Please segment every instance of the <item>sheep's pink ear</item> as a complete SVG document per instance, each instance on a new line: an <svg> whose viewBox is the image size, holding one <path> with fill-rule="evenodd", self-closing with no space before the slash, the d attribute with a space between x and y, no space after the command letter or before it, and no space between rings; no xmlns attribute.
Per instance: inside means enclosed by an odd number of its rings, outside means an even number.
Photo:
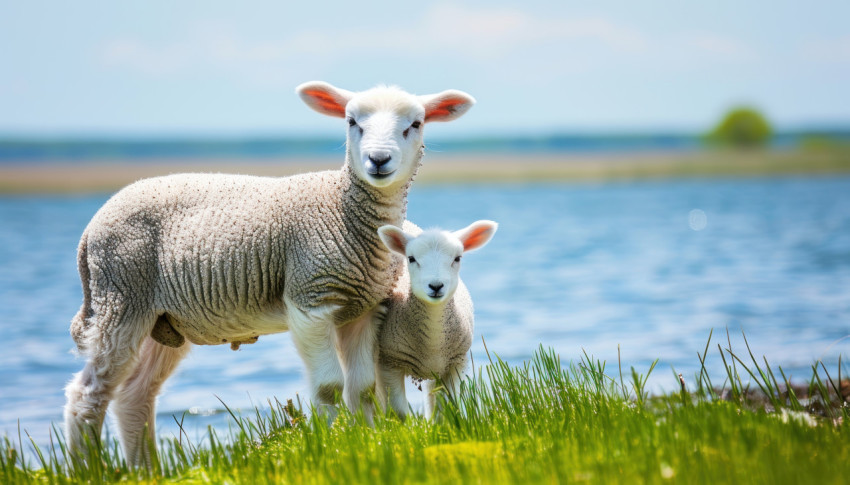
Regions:
<svg viewBox="0 0 850 485"><path fill-rule="evenodd" d="M398 227L391 225L384 225L377 230L380 238L386 247L390 250L405 255L406 247L410 239L406 233Z"/></svg>
<svg viewBox="0 0 850 485"><path fill-rule="evenodd" d="M354 95L353 92L338 88L321 81L311 81L300 85L296 88L296 92L305 103L317 112L330 116L344 118L346 105Z"/></svg>
<svg viewBox="0 0 850 485"><path fill-rule="evenodd" d="M477 221L465 228L455 232L454 235L462 242L465 252L477 249L486 245L496 232L498 225L496 222L485 220Z"/></svg>
<svg viewBox="0 0 850 485"><path fill-rule="evenodd" d="M425 122L440 121L450 121L460 117L470 109L475 103L475 99L471 96L461 91L455 90L447 90L438 94L421 96L419 98L425 108Z"/></svg>

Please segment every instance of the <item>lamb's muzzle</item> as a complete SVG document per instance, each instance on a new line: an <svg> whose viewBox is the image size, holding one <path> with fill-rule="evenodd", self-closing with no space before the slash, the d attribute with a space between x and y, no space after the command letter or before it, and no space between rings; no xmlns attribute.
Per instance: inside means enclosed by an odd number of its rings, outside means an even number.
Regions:
<svg viewBox="0 0 850 485"><path fill-rule="evenodd" d="M446 294L439 291L445 286L442 282L433 282L428 284L428 286L432 291L426 295L435 300L442 298Z"/></svg>
<svg viewBox="0 0 850 485"><path fill-rule="evenodd" d="M380 178L388 176L392 174L392 172L385 168L392 159L392 156L388 153L390 152L377 151L369 153L368 160L365 164L368 173L376 178Z"/></svg>

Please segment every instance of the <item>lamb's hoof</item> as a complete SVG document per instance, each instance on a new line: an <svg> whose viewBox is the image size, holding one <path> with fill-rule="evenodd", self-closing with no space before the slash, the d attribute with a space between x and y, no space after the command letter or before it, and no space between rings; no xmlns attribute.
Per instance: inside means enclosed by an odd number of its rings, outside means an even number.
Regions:
<svg viewBox="0 0 850 485"><path fill-rule="evenodd" d="M177 332L168 320L166 316L162 314L157 321L150 335L153 340L161 344L169 347L178 348L182 346L185 342L185 337L181 334Z"/></svg>

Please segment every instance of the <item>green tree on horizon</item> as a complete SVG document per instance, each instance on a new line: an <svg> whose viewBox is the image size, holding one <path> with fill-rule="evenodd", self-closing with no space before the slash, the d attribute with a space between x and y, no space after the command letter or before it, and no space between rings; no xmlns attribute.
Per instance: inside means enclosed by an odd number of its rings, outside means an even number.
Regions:
<svg viewBox="0 0 850 485"><path fill-rule="evenodd" d="M752 148L764 146L770 139L773 133L771 125L764 115L754 108L746 106L733 107L726 113L722 119L707 136L709 142L741 148Z"/></svg>

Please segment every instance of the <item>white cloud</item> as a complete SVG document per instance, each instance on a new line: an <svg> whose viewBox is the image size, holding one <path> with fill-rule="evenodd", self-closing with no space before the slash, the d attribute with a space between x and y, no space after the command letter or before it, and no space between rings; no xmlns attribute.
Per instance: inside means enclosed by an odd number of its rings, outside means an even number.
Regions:
<svg viewBox="0 0 850 485"><path fill-rule="evenodd" d="M99 58L108 65L153 77L176 77L201 73L225 77L254 85L275 86L297 83L305 75L329 75L340 65L349 70L362 57L366 66L391 66L412 72L423 66L443 64L462 67L483 77L497 76L509 83L524 83L530 74L538 84L556 84L582 73L604 71L610 75L649 69L670 71L715 69L722 64L761 61L760 53L744 40L721 33L688 31L654 34L601 15L568 16L560 15L545 16L511 7L472 7L448 2L424 7L419 15L400 16L397 22L370 29L354 17L344 27L304 26L275 33L240 31L226 21L197 23L186 27L176 39L157 42L136 38L114 39L103 47Z"/></svg>
<svg viewBox="0 0 850 485"><path fill-rule="evenodd" d="M746 61L756 59L758 56L756 51L753 47L738 39L729 36L713 33L698 33L690 36L688 43L699 52L722 60L733 61Z"/></svg>
<svg viewBox="0 0 850 485"><path fill-rule="evenodd" d="M184 63L185 49L174 45L169 49L157 49L138 40L126 38L112 40L104 47L101 53L102 60L108 65L127 67L149 75L158 75L172 73Z"/></svg>
<svg viewBox="0 0 850 485"><path fill-rule="evenodd" d="M507 8L491 9L477 9L448 4L439 4L430 9L416 32L419 36L430 37L437 45L490 56L505 48L510 49L531 48L548 42L557 41L567 44L580 40L590 41L618 51L633 52L643 50L648 42L645 36L636 30L601 17L561 18L548 18L536 17L519 10Z"/></svg>
<svg viewBox="0 0 850 485"><path fill-rule="evenodd" d="M296 36L289 40L266 42L247 42L234 35L228 33L210 34L206 33L197 35L166 45L159 46L136 39L125 38L112 40L103 47L100 58L109 65L126 67L149 75L165 75L199 67L232 67L242 64L260 64L286 61L296 53L309 51L309 44L303 42L305 38Z"/></svg>
<svg viewBox="0 0 850 485"><path fill-rule="evenodd" d="M462 61L489 62L535 51L556 49L561 52L574 48L591 48L632 55L646 51L650 43L644 33L601 17L551 18L537 17L513 8L474 8L445 3L431 6L407 25L403 23L378 31L371 29L312 29L285 33L277 38L258 40L234 31L226 25L206 24L187 29L182 39L159 44L136 38L113 39L105 44L99 54L100 60L110 66L121 67L152 76L165 76L200 68L239 69L246 74L310 57L320 58L327 63L344 58L352 58L365 52L374 57L385 56L389 59L397 59L401 56L453 57Z"/></svg>
<svg viewBox="0 0 850 485"><path fill-rule="evenodd" d="M800 56L808 60L812 60L825 63L836 63L850 66L850 35L829 38L811 39L803 42L798 50Z"/></svg>

